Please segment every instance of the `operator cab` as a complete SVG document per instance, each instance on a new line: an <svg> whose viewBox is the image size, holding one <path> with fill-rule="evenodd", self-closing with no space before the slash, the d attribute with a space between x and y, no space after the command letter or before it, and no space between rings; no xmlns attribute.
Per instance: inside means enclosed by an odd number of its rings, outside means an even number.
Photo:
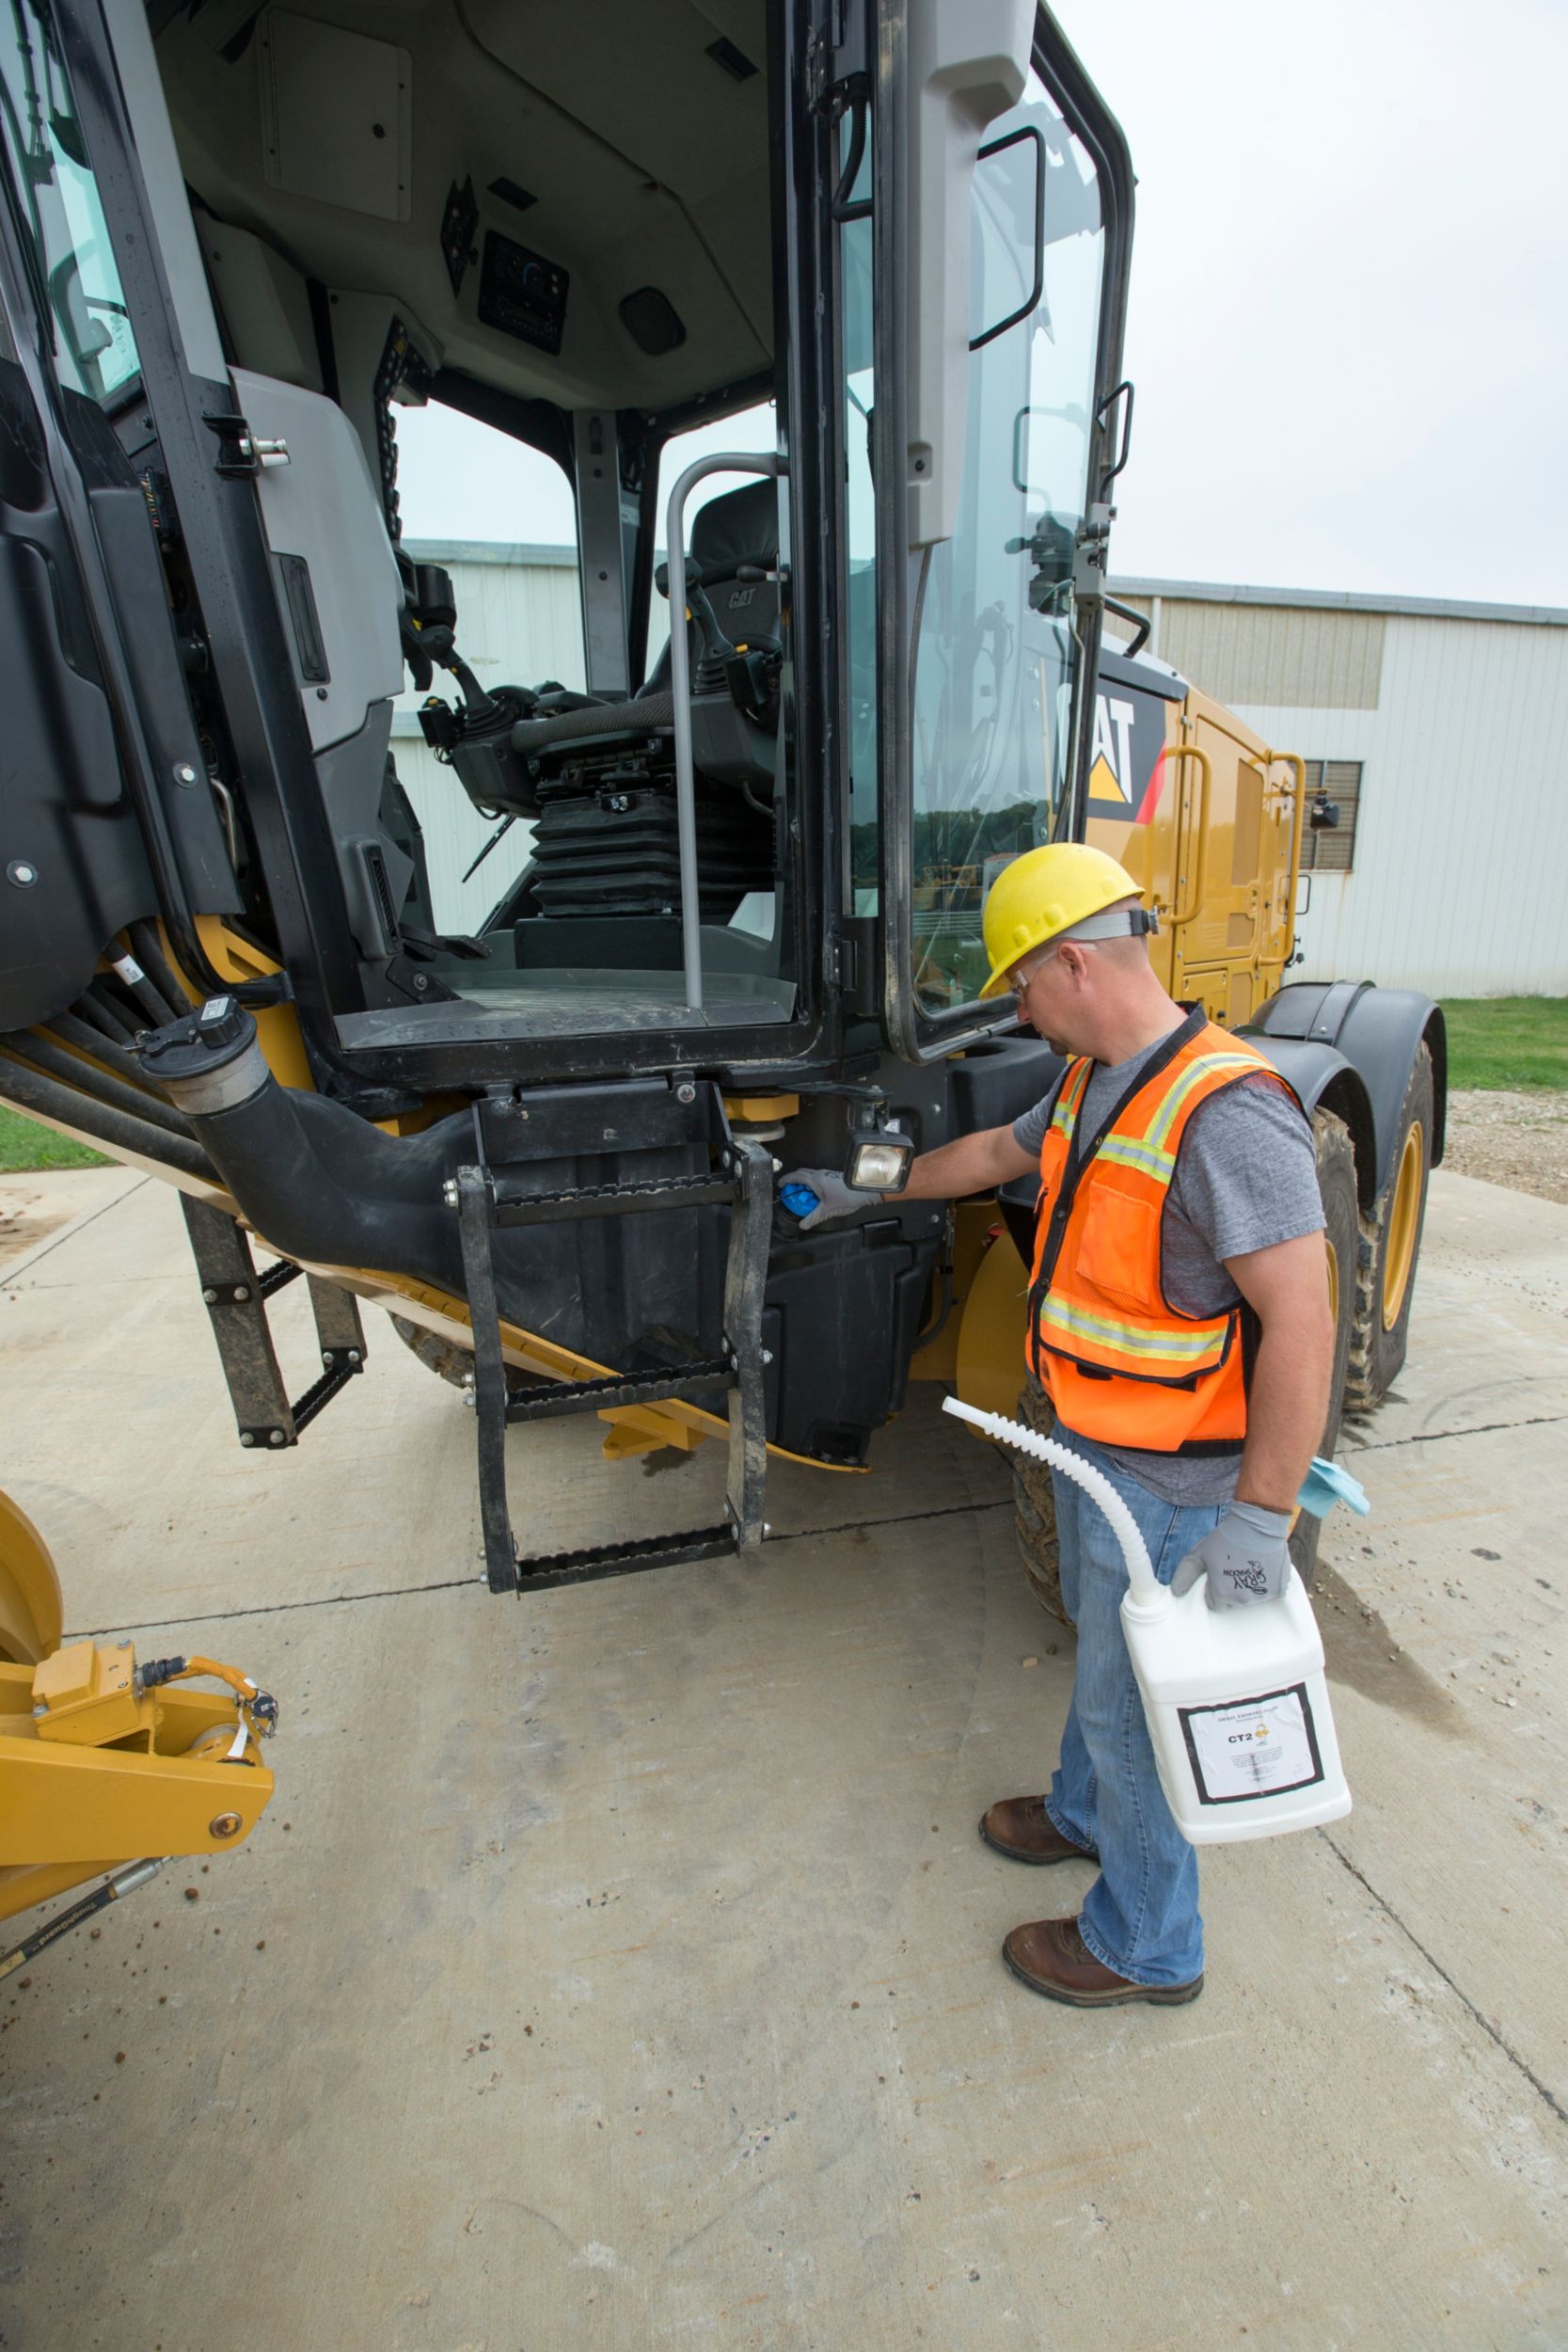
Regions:
<svg viewBox="0 0 1568 2352"><path fill-rule="evenodd" d="M1129 187L1120 138L1042 10L1010 65L945 8L774 0L598 0L585 17L541 0L310 0L301 7L108 0L103 21L22 17L4 59L17 183L27 183L55 369L152 520L180 691L164 731L200 744L178 761L158 901L128 879L137 914L183 909L222 928L226 978L284 967L317 1080L413 1090L635 1068L784 1066L881 1046L920 1059L998 1023L977 1001L984 892L1006 859L1083 821L1084 676L1095 662L1118 349ZM433 453L481 476L482 533L422 494L417 532L404 526L399 439L429 480ZM908 40L902 62L877 44L880 13Z"/></svg>
<svg viewBox="0 0 1568 2352"><path fill-rule="evenodd" d="M545 5L404 10L335 0L326 12L264 8L217 40L203 10L168 12L154 47L223 346L254 431L289 442L289 473L267 467L257 485L309 715L314 673L358 663L364 698L316 748L365 1002L338 1009L344 1043L370 1048L524 1031L532 1039L689 1023L725 1028L790 1021L796 963L780 850L791 761L783 707L789 615L781 596L769 35L763 0L738 0L719 28L681 0L610 0L584 24ZM459 533L425 524L438 556L404 532L398 428L450 451L453 419L476 440L521 444L537 499L495 502L490 531L522 554L559 534L562 490L574 511L578 626L510 628L499 676L493 635L453 587L471 568L440 559ZM670 656L658 454L692 426L739 407L767 476L689 510L689 777L682 787ZM688 799L695 903L682 936L682 798ZM367 465L356 469L342 433L309 411L334 405L354 429ZM497 590L514 602L541 601L526 561ZM369 473L358 514L324 478ZM334 574L345 533L357 542L358 590Z"/></svg>

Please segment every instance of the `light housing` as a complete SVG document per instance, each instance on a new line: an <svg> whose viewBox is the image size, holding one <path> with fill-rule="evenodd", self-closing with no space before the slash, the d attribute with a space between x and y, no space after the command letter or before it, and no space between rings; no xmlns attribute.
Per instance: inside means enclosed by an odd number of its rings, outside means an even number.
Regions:
<svg viewBox="0 0 1568 2352"><path fill-rule="evenodd" d="M850 1131L844 1172L845 1183L852 1189L882 1194L902 1192L915 1155L914 1142L892 1127L876 1127Z"/></svg>

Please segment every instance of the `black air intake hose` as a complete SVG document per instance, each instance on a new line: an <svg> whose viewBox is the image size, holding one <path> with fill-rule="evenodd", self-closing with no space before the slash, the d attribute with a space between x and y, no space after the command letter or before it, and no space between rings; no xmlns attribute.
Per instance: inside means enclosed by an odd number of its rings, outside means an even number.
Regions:
<svg viewBox="0 0 1568 2352"><path fill-rule="evenodd" d="M269 1246L294 1259L413 1277L465 1296L457 1217L443 1200L442 1184L472 1150L472 1118L461 1111L414 1136L389 1136L343 1105L315 1093L280 1087L264 1061L249 1014L224 996L144 1039L140 1057L149 1080L164 1089L189 1121L245 1217Z"/></svg>
<svg viewBox="0 0 1568 2352"><path fill-rule="evenodd" d="M185 1114L244 1216L268 1246L303 1262L402 1277L467 1297L458 1216L444 1196L446 1182L475 1156L473 1112L464 1108L414 1136L389 1136L339 1102L280 1086L264 1062L249 1015L226 996L143 1041L143 1068ZM626 1277L589 1296L580 1271L581 1231L577 1225L502 1228L490 1236L500 1316L602 1362L618 1363L652 1329L689 1326L710 1354L700 1322L711 1308L717 1342L722 1228L712 1215L686 1208L642 1220L662 1232L662 1255L651 1231ZM639 1176L706 1171L706 1147L685 1142L628 1154ZM534 1185L543 1192L582 1184L581 1160L569 1152L529 1164ZM594 1153L591 1182L618 1181L623 1154Z"/></svg>

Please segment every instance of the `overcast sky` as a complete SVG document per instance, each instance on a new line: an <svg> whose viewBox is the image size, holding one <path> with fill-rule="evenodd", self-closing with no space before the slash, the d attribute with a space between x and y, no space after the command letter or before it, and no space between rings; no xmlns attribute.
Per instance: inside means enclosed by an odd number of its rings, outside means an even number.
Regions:
<svg viewBox="0 0 1568 2352"><path fill-rule="evenodd" d="M1058 18L1127 133L1139 180L1127 358L1138 393L1132 458L1119 484L1112 569L1130 575L1568 606L1568 434L1563 427L1568 235L1568 0L1059 0ZM570 506L559 473L449 415L406 417L400 430L404 523L411 535L562 540L571 536Z"/></svg>
<svg viewBox="0 0 1568 2352"><path fill-rule="evenodd" d="M1568 606L1568 437L1564 424L1568 258L1568 7L1563 0L1061 0L1057 17L1127 134L1139 181L1127 358L1138 389L1133 457L1119 485L1112 566L1122 573Z"/></svg>

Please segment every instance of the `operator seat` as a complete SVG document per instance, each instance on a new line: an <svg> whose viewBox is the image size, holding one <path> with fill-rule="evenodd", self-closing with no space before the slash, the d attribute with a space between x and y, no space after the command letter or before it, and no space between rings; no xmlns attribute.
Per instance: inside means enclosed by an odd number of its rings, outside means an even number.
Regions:
<svg viewBox="0 0 1568 2352"><path fill-rule="evenodd" d="M734 642L744 644L760 638L777 638L779 592L777 581L741 582L736 576L741 565L775 572L778 567L779 539L777 488L772 480L761 479L710 501L693 517L690 535L692 562L705 574L724 564L725 569L707 588L708 598L720 625ZM669 691L671 659L668 640L635 699ZM692 627L694 673L697 634Z"/></svg>
<svg viewBox="0 0 1568 2352"><path fill-rule="evenodd" d="M770 479L764 479L716 499L698 511L691 527L690 559L709 577L705 590L720 628L742 646L778 640L780 587L776 580L744 581L737 577L742 565L772 572L779 567L778 488ZM623 736L633 739L673 730L673 711L669 644L665 645L647 679L629 702L591 704L516 723L512 732L513 749L530 758L566 743ZM694 682L700 650L700 638L694 623L688 626Z"/></svg>

